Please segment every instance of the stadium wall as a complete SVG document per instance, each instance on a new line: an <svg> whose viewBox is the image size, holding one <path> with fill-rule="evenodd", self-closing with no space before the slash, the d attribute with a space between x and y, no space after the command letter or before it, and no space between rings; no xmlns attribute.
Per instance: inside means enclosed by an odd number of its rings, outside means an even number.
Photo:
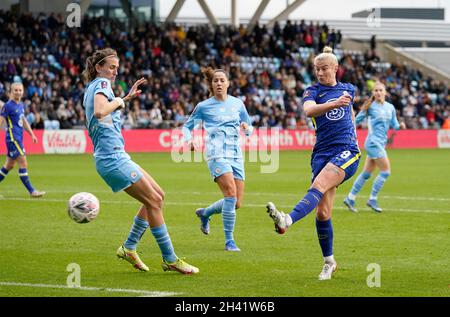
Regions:
<svg viewBox="0 0 450 317"><path fill-rule="evenodd" d="M32 143L31 137L25 133L24 138L24 145L27 154L62 154L93 153L93 146L86 130L36 130L35 133L39 141L37 144ZM308 130L281 130L273 129L269 130L259 129L249 138L241 138L245 150L273 150L277 147L281 150L311 150L314 143L314 131ZM182 138L181 130L128 130L123 132L127 152L169 152L178 147ZM418 149L441 148L450 148L450 130L404 130L396 131L390 130L389 135L388 148L399 149ZM360 147L364 149L364 142L367 135L367 130L358 129L357 134ZM1 154L6 154L6 147L3 141L0 146ZM0 139L4 140L6 132L0 131ZM201 140L201 135L194 135Z"/></svg>

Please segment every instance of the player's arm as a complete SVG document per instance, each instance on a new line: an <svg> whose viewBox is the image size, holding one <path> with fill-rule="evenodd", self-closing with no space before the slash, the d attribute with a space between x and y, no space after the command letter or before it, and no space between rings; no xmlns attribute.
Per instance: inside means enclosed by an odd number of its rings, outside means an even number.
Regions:
<svg viewBox="0 0 450 317"><path fill-rule="evenodd" d="M131 101L131 100L140 95L141 91L138 87L142 84L146 84L147 80L142 78L135 82L127 96L123 98L117 97L112 100L113 101L108 101L106 96L100 89L99 93L96 93L94 97L94 114L97 119L101 119L118 109L123 109L125 106L125 102Z"/></svg>
<svg viewBox="0 0 450 317"><path fill-rule="evenodd" d="M241 106L240 115L240 119L241 123L240 125L242 129L243 129L246 136L250 136L253 132L253 127L252 125L250 116L249 116L244 104L242 102Z"/></svg>
<svg viewBox="0 0 450 317"><path fill-rule="evenodd" d="M390 126L394 129L397 130L402 129L406 129L406 126L404 122L399 123L398 119L397 118L397 114L395 108L393 108L392 111Z"/></svg>
<svg viewBox="0 0 450 317"><path fill-rule="evenodd" d="M118 109L121 109L125 107L124 99L123 99L119 97L114 98L111 102L109 102L106 96L102 93L97 93L94 97L94 115L97 119L101 120L102 119L113 112Z"/></svg>
<svg viewBox="0 0 450 317"><path fill-rule="evenodd" d="M352 99L350 95L346 94L345 94L341 96L336 100L329 102L321 104L317 104L314 100L308 100L304 102L303 107L306 116L309 117L316 117L321 115L333 109L338 108L344 106L348 106L351 102Z"/></svg>
<svg viewBox="0 0 450 317"><path fill-rule="evenodd" d="M23 118L22 120L24 129L27 131L32 138L33 143L38 143L38 140L31 128L31 127L28 122L26 118Z"/></svg>
<svg viewBox="0 0 450 317"><path fill-rule="evenodd" d="M201 111L199 105L197 105L191 114L188 119L184 124L182 128L183 138L184 142L187 143L191 150L192 151L196 150L198 148L198 144L196 144L193 140L191 132L195 127L200 125L202 121Z"/></svg>
<svg viewBox="0 0 450 317"><path fill-rule="evenodd" d="M6 122L6 121L3 116L0 115L0 128L2 128L4 123Z"/></svg>

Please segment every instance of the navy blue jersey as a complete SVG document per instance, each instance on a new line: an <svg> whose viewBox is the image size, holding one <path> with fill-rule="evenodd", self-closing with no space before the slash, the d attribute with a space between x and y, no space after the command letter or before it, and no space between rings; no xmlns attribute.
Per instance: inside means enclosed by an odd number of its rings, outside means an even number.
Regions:
<svg viewBox="0 0 450 317"><path fill-rule="evenodd" d="M13 142L18 141L16 142L22 143L23 139L23 120L25 120L24 113L24 104L21 102L17 103L12 100L8 100L10 101L6 102L1 110L0 115L4 117L6 121L7 126L6 141L9 142Z"/></svg>
<svg viewBox="0 0 450 317"><path fill-rule="evenodd" d="M345 145L357 146L357 142L355 128L352 118L352 102L347 106L343 106L329 111L317 117L311 117L316 131L316 142L314 148L315 152L329 149L331 147ZM306 89L303 96L303 102L311 100L316 102L316 104L323 104L336 100L346 92L354 99L355 89L352 84L338 82L336 86L325 86L318 83Z"/></svg>

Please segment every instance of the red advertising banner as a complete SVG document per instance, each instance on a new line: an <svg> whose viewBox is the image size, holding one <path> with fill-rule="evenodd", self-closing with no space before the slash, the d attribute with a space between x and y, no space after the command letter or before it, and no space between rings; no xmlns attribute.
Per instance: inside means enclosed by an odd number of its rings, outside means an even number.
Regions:
<svg viewBox="0 0 450 317"><path fill-rule="evenodd" d="M39 141L37 144L33 144L30 136L24 131L24 145L27 154L56 153L60 154L81 153L92 153L94 148L86 130L36 130L35 133ZM257 129L250 138L242 137L241 142L246 150L256 150L260 149L271 150L278 148L282 150L311 150L315 140L314 131L308 130ZM180 130L123 130L127 152L170 152L174 145L180 144L182 137ZM403 148L434 148L450 146L450 130L400 130L389 132L388 148L398 149ZM364 149L364 142L367 135L367 130L357 130L358 141L361 148ZM0 154L6 153L5 138L5 131L0 131ZM201 132L193 135L201 140Z"/></svg>

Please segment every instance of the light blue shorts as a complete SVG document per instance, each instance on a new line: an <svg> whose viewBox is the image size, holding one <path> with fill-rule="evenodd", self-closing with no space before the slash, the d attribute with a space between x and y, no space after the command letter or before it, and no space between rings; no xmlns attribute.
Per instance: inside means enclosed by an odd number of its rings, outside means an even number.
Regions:
<svg viewBox="0 0 450 317"><path fill-rule="evenodd" d="M96 169L99 174L103 179L111 188L113 192L118 192L127 188L141 179L143 175L138 165L132 161L129 155L125 152L121 152L106 156L95 157Z"/></svg>
<svg viewBox="0 0 450 317"><path fill-rule="evenodd" d="M243 159L230 159L220 158L218 159L213 159L208 161L208 167L210 171L211 175L214 180L218 177L224 174L229 172L233 173L234 178L240 180L245 181L245 175Z"/></svg>
<svg viewBox="0 0 450 317"><path fill-rule="evenodd" d="M382 144L374 143L368 143L370 144L365 144L365 149L367 153L367 156L372 159L383 158L387 157L387 153L384 146Z"/></svg>

